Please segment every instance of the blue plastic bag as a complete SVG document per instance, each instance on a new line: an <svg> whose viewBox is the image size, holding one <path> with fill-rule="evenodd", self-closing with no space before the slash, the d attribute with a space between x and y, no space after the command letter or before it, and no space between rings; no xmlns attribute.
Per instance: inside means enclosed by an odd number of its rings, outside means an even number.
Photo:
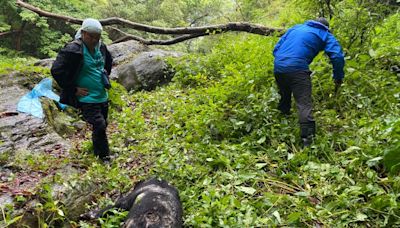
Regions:
<svg viewBox="0 0 400 228"><path fill-rule="evenodd" d="M19 101L17 105L17 111L27 113L39 118L43 118L44 116L43 109L39 98L43 96L47 97L58 102L59 102L60 98L59 96L52 91L52 79L50 78L46 78L41 81L34 87L32 91L22 97ZM60 107L65 110L66 106L66 105L59 103Z"/></svg>

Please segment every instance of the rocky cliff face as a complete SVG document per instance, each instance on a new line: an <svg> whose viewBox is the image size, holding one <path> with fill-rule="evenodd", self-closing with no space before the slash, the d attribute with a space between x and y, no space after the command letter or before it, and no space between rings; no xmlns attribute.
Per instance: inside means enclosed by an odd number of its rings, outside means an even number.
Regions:
<svg viewBox="0 0 400 228"><path fill-rule="evenodd" d="M47 173L31 169L28 163L33 162L25 159L30 158L52 156L56 157L61 156L68 156L68 152L71 147L69 142L54 131L52 126L44 119L37 118L27 114L16 112L18 101L23 96L37 83L43 78L39 75L27 75L15 72L8 75L1 75L0 78L0 207L4 208L6 204L15 204L14 198L17 196L29 196L35 194L37 186L44 177L52 175L58 171L52 170ZM65 168L60 166L60 170Z"/></svg>
<svg viewBox="0 0 400 228"><path fill-rule="evenodd" d="M44 119L37 118L23 113L16 112L18 100L27 93L42 78L39 76L29 76L17 73L13 73L9 75L4 75L0 77L0 154L9 151L25 150L33 152L38 152L58 146L61 146L67 150L69 149L67 141L54 132Z"/></svg>

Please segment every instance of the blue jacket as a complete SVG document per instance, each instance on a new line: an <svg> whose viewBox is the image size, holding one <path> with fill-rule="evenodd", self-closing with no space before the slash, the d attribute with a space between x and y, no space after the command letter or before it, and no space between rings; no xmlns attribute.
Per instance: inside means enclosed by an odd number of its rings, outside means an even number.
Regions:
<svg viewBox="0 0 400 228"><path fill-rule="evenodd" d="M319 22L310 20L302 24L296 25L289 29L280 39L274 49L273 54L275 58L274 63L274 73L291 73L305 70L309 70L309 65L318 53L323 50L330 58L333 69L333 79L340 80L344 78L344 56L340 45L334 36L332 35L327 27Z"/></svg>

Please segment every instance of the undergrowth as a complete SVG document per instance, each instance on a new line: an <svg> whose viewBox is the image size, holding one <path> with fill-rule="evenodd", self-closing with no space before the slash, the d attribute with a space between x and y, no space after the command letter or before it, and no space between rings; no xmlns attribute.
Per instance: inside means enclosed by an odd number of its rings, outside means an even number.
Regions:
<svg viewBox="0 0 400 228"><path fill-rule="evenodd" d="M272 71L272 50L278 38L249 35L224 35L219 44L212 49L211 53L190 55L169 62L177 71L172 83L151 92L127 93L120 84L113 83L113 88L110 92L111 104L111 122L116 125L109 137L112 153L115 157L110 165L102 165L90 155L90 144L89 139L79 145L80 151L71 151L75 161L80 161L86 170L85 174L77 174L71 186L87 183L95 184L99 193L106 193L118 189L122 192L128 191L138 180L156 176L165 179L178 189L184 209L184 221L186 227L258 227L273 226L308 227L322 226L333 227L400 227L400 208L399 203L400 180L396 161L400 140L400 80L397 74L391 71L389 67L398 64L398 54L391 44L398 35L384 31L392 30L398 20L398 15L390 18L376 28L380 41L373 39L371 50L350 55L346 59L345 82L337 93L334 88L329 61L323 55L319 55L312 66L314 112L317 123L317 137L311 147L302 149L299 143L299 133L296 110L288 117L280 115L276 108L279 98ZM115 211L115 215L99 220L103 227L119 226L127 212ZM88 209L110 204L115 197L107 194L98 194L98 202L88 204ZM31 157L32 162L25 165L32 167L46 166L45 162L52 161L39 157ZM63 217L62 207L51 201L50 211ZM70 223L76 226L89 227L94 225L83 221ZM6 68L16 68L10 62L2 61Z"/></svg>
<svg viewBox="0 0 400 228"><path fill-rule="evenodd" d="M152 92L141 92L123 96L129 100L111 115L122 130L112 137L112 144L121 150L119 162L132 156L146 157L153 162L145 176L154 175L167 180L179 189L184 209L185 226L218 227L278 226L399 226L400 214L398 202L400 182L398 176L388 176L382 164L383 154L398 141L400 135L393 130L398 123L400 84L396 74L384 68L379 68L369 65L365 59L372 56L361 55L347 60L345 83L338 93L334 92L329 62L323 55L319 56L313 66L313 98L318 129L316 140L310 148L302 149L299 144L296 113L286 118L275 109L279 98L272 73L272 59L271 50L277 39L252 36L229 36L209 54L204 56L189 56L172 63L178 71L171 85ZM136 142L126 147L126 139L130 139Z"/></svg>

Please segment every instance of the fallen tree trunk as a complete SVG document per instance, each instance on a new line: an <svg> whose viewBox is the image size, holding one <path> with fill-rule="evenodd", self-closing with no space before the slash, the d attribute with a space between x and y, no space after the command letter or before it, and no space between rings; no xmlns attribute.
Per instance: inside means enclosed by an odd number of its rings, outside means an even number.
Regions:
<svg viewBox="0 0 400 228"><path fill-rule="evenodd" d="M284 29L276 28L271 28L260 25L243 22L232 22L224 24L196 27L187 27L167 28L151 26L130 21L122 18L112 17L113 18L99 19L100 23L104 26L117 25L121 25L135 30L158 34L169 35L181 35L168 40L148 40L123 32L125 36L117 40L117 42L132 40L138 41L148 45L166 45L175 44L187 40L203 36L223 33L231 31L244 32L255 34L268 36L276 34L281 35L284 31ZM77 18L51 13L31 5L20 0L17 0L17 4L21 7L36 13L40 16L64 21L69 23L78 24L82 24L83 20Z"/></svg>

